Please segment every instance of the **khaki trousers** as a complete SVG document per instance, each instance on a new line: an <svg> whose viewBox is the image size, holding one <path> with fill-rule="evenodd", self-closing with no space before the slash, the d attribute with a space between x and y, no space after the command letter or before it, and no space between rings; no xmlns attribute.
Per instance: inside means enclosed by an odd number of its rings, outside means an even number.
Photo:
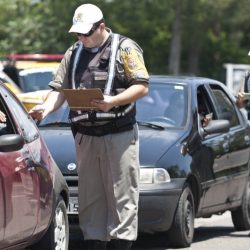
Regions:
<svg viewBox="0 0 250 250"><path fill-rule="evenodd" d="M79 182L78 186L79 190L78 194L79 198L79 223L85 240L95 240L108 241L112 239L121 239L134 241L137 237L138 223L139 176L139 159L138 130L136 124L133 130L115 134L111 134L99 137L84 135L77 133L75 140L77 153L78 172Z"/></svg>

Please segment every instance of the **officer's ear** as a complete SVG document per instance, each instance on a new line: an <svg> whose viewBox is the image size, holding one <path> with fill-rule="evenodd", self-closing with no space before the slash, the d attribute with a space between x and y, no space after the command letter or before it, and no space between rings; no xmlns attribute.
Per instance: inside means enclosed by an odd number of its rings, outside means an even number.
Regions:
<svg viewBox="0 0 250 250"><path fill-rule="evenodd" d="M106 26L104 22L103 21L100 25L101 32L102 31L104 31Z"/></svg>

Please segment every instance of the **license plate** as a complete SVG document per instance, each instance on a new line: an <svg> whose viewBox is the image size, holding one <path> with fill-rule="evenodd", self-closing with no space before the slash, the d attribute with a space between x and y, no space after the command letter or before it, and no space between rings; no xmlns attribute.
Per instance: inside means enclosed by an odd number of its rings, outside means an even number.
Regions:
<svg viewBox="0 0 250 250"><path fill-rule="evenodd" d="M69 197L68 213L69 214L78 214L78 197Z"/></svg>

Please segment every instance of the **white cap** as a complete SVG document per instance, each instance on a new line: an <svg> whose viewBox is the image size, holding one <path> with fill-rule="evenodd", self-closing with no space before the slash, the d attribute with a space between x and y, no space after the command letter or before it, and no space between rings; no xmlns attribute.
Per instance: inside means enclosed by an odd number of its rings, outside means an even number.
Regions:
<svg viewBox="0 0 250 250"><path fill-rule="evenodd" d="M101 10L96 6L92 4L83 4L76 9L73 18L73 24L69 31L69 32L80 33L84 34L88 33L91 29L94 23L98 22L99 21L103 18L103 14Z"/></svg>
<svg viewBox="0 0 250 250"><path fill-rule="evenodd" d="M250 57L250 50L248 54Z"/></svg>

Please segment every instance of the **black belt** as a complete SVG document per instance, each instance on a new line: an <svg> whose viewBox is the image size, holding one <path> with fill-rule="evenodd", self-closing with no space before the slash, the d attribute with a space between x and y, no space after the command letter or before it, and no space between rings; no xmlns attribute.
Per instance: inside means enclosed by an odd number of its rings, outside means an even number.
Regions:
<svg viewBox="0 0 250 250"><path fill-rule="evenodd" d="M124 118L112 121L103 125L97 126L83 126L79 124L74 125L77 132L81 133L82 134L93 136L99 136L97 137L103 136L109 134L124 132L130 130L132 130L135 123L135 119L126 117L126 119Z"/></svg>

